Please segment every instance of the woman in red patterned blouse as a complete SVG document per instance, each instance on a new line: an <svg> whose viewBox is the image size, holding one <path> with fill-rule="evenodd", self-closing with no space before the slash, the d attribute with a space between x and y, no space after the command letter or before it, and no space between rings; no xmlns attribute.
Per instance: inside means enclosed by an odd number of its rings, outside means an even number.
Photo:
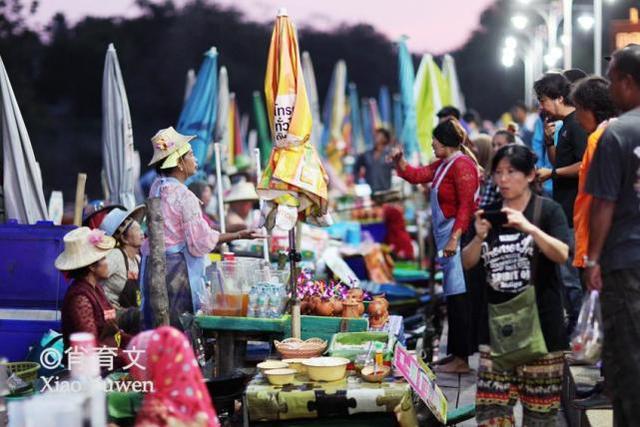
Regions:
<svg viewBox="0 0 640 427"><path fill-rule="evenodd" d="M479 184L479 173L474 158L464 154L466 148L462 145L467 135L457 119L450 118L442 122L434 129L432 145L437 161L426 166L412 167L404 160L402 150L396 147L391 156L400 177L413 184L424 184L431 183L430 202L432 213L432 224L438 252L437 260L441 266L444 274L443 287L447 302L447 310L449 322L448 352L454 357L450 362L440 367L441 372L469 373L468 356L473 353L469 332L468 301L460 254L460 240L462 233L467 231L476 208L476 195Z"/></svg>
<svg viewBox="0 0 640 427"><path fill-rule="evenodd" d="M118 350L117 366L124 362L123 354L120 350L125 347L130 337L119 328L116 319L116 311L109 302L102 287L99 283L109 277L109 268L105 257L115 245L115 240L99 229L91 230L86 227L80 227L64 235L65 250L56 260L55 265L57 269L65 273L72 281L64 297L61 313L62 321L62 331L65 348L68 348L70 334L78 332L87 332L94 335L98 347L106 347Z"/></svg>

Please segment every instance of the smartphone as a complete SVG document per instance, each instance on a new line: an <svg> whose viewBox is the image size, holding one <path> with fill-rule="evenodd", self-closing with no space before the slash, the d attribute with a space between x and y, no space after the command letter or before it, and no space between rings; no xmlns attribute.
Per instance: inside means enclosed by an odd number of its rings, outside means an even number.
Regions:
<svg viewBox="0 0 640 427"><path fill-rule="evenodd" d="M486 211L482 213L481 217L491 223L492 227L497 227L505 225L508 221L506 213L498 210L492 211Z"/></svg>

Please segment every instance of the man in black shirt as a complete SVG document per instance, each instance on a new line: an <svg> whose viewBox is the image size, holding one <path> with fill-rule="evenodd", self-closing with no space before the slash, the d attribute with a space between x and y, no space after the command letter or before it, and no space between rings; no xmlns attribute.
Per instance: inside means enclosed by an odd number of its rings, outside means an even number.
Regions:
<svg viewBox="0 0 640 427"><path fill-rule="evenodd" d="M548 179L553 179L553 198L561 205L566 216L570 229L570 249L571 253L566 265L561 266L561 273L565 288L566 301L565 302L569 317L569 334L573 331L578 318L583 293L578 271L572 265L573 254L575 247L573 228L573 207L578 191L578 174L583 155L587 145L588 134L577 121L575 115L575 108L569 99L571 88L571 81L561 73L550 72L535 82L534 89L538 98L542 111L546 117L545 122L545 143L553 169L540 169L537 174L542 182ZM555 120L562 120L562 127L558 135L557 144L554 144Z"/></svg>
<svg viewBox="0 0 640 427"><path fill-rule="evenodd" d="M607 75L611 82L609 90L615 106L625 113L607 127L598 144L588 175L586 191L593 196L590 214L590 232L588 254L585 260L587 286L591 289L599 290L604 328L604 342L602 354L606 384L612 395L614 414L614 426L639 426L638 409L640 405L640 137L640 45L631 44L612 55Z"/></svg>

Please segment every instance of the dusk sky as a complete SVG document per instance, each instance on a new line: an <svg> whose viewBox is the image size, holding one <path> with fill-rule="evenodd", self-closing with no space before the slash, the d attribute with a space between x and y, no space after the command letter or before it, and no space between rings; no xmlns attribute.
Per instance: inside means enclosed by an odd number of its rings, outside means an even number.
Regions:
<svg viewBox="0 0 640 427"><path fill-rule="evenodd" d="M492 4L494 0L449 0L443 1L427 0L232 0L218 0L217 2L226 5L232 5L241 10L252 20L265 21L273 19L278 8L284 6L299 27L309 24L316 28L326 29L342 22L352 23L365 22L371 24L394 40L404 34L409 36L409 46L416 53L426 53L439 54L456 49L464 44L474 29L478 28L481 13ZM132 0L41 0L38 13L34 19L36 24L45 25L54 13L62 11L72 23L86 15L101 16L135 16L138 11ZM180 4L182 0L175 1Z"/></svg>

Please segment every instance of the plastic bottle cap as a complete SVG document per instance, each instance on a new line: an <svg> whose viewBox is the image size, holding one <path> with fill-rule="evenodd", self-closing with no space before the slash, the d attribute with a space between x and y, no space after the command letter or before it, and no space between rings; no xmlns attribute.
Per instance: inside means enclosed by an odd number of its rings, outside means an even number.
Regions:
<svg viewBox="0 0 640 427"><path fill-rule="evenodd" d="M278 9L277 16L279 17L284 16L288 16L288 12L286 8L284 7L282 7Z"/></svg>

